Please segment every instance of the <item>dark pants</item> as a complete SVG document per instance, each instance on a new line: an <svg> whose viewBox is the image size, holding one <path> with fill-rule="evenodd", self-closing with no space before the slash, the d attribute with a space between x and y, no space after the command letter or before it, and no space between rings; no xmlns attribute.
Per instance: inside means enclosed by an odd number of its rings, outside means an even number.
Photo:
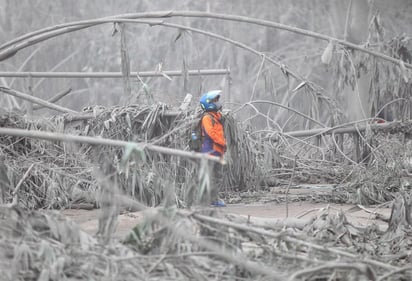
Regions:
<svg viewBox="0 0 412 281"><path fill-rule="evenodd" d="M219 198L218 194L223 188L223 166L219 163L214 162L212 165L213 165L212 173L211 188L211 201L213 202L218 200Z"/></svg>
<svg viewBox="0 0 412 281"><path fill-rule="evenodd" d="M208 164L207 162L208 168L208 172L207 176L209 177L209 185L207 189L205 190L198 190L198 192L202 192L203 193L198 195L200 195L199 199L200 199L199 203L202 205L207 206L214 202L216 202L219 198L218 193L222 190L223 186L223 166L219 163L213 162L209 162ZM192 195L189 195L189 199L190 197ZM203 175L206 176L206 174Z"/></svg>

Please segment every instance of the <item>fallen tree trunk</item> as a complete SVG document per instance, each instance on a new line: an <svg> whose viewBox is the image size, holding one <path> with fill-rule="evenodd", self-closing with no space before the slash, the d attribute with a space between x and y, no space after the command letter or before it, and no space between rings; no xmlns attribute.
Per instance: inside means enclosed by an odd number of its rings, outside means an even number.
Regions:
<svg viewBox="0 0 412 281"><path fill-rule="evenodd" d="M293 228L302 230L306 226L314 221L316 217L305 218L307 219L291 218L266 218L251 216L239 215L233 214L229 214L225 217L230 221L241 224L248 224L252 226L271 229L280 228Z"/></svg>
<svg viewBox="0 0 412 281"><path fill-rule="evenodd" d="M334 127L306 130L286 132L285 131L284 136L289 137L301 138L304 137L314 137L323 135L340 134L361 132L370 129L373 131L392 131L397 128L405 128L410 131L412 127L412 120L408 120L406 121L399 121L391 122L376 124L352 125L347 127L342 128L343 125L338 126Z"/></svg>

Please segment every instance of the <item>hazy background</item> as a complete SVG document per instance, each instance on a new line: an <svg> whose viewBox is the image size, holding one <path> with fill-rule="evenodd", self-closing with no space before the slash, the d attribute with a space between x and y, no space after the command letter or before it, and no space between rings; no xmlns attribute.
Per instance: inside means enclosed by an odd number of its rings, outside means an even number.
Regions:
<svg viewBox="0 0 412 281"><path fill-rule="evenodd" d="M262 65L261 57L224 42L195 33L185 32L177 39L179 30L158 26L150 27L146 25L128 24L127 29L131 71L154 71L161 65L163 70L181 70L184 64L190 70L227 68L231 70L231 76L191 77L185 91L182 78L174 77L171 82L165 78L143 78L141 82L133 78L131 97L124 97L121 79L34 79L34 95L46 99L69 87L73 88L73 93L58 103L78 111L88 105L101 105L105 106L162 102L175 106L180 104L187 90L198 98L203 91L220 88L224 90L226 107L235 110L237 106L253 99L268 100L286 105L322 120L328 120L327 116L334 113L318 101L315 93L303 90L291 95L287 91L294 88L301 82L292 79L288 80L278 67L266 62ZM405 44L410 47L409 37L412 32L412 0L378 1L320 0L302 1L278 0L210 1L158 0L154 1L84 0L69 1L57 0L0 0L0 44L26 33L61 23L134 12L145 12L175 10L205 11L239 15L268 20L317 32L359 44L369 43L368 47L393 55L385 46L394 38L406 37ZM349 73L360 66L355 61L353 69L343 68L339 49L335 50L332 64L323 65L320 58L328 42L284 31L249 24L202 18L179 18L173 17L165 21L197 28L219 34L241 42L288 66L292 70L323 88L322 93L336 103L345 119L359 119L363 117L359 104L369 105L371 93L371 76L364 85L359 81L360 98L353 94L342 68ZM20 51L16 56L0 63L0 71L120 71L120 35L112 36L113 24L106 24L57 37ZM28 79L0 78L0 83L27 93ZM262 105L258 107L267 114L277 114L280 109ZM382 30L380 36L376 36L378 28L370 23L374 16ZM304 123L292 124L289 129L299 129ZM337 87L338 79L343 80L343 86ZM317 104L315 115L313 104ZM284 115L283 121L290 117Z"/></svg>

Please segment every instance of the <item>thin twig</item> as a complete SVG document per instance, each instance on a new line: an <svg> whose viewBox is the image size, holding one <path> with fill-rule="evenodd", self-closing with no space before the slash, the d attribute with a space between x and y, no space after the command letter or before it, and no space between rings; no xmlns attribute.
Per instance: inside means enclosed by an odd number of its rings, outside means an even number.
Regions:
<svg viewBox="0 0 412 281"><path fill-rule="evenodd" d="M73 89L69 88L65 90L59 93L58 93L54 96L48 100L47 101L47 102L52 103L54 103L58 101L62 98L69 94L72 90ZM45 106L39 105L34 105L33 108L33 110L38 110L44 107Z"/></svg>
<svg viewBox="0 0 412 281"><path fill-rule="evenodd" d="M252 90L252 94L251 95L250 100L251 102L254 98L256 87L257 84L260 76L266 59L266 55L262 54L262 61L261 63L257 74L256 77Z"/></svg>
<svg viewBox="0 0 412 281"><path fill-rule="evenodd" d="M372 211L359 204L356 206L367 213L372 214L376 217L374 218L376 218L381 220L385 222L389 222L389 218L375 211Z"/></svg>
<svg viewBox="0 0 412 281"><path fill-rule="evenodd" d="M16 206L18 203L18 193L20 189L20 188L27 177L34 166L36 164L32 163L25 173L16 186L13 192L12 191L13 198L13 202L12 200L11 206Z"/></svg>
<svg viewBox="0 0 412 281"><path fill-rule="evenodd" d="M343 39L346 41L348 37L349 25L351 13L352 7L352 2L354 1L350 0L349 1L349 2L346 15L344 31L344 35Z"/></svg>
<svg viewBox="0 0 412 281"><path fill-rule="evenodd" d="M286 214L286 218L287 218L289 213L288 203L288 197L291 185L293 181L296 170L297 155L295 155L294 160L292 171L292 174L290 178L289 183L286 190L285 197Z"/></svg>
<svg viewBox="0 0 412 281"><path fill-rule="evenodd" d="M335 136L335 132L333 130L332 135L332 140L336 148L341 155L351 163L356 166L360 165L360 164L356 162L351 159L341 150L339 146L336 142Z"/></svg>
<svg viewBox="0 0 412 281"><path fill-rule="evenodd" d="M323 128L327 127L323 124L307 115L300 112L292 108L286 106L282 104L274 102L267 100L253 100L255 101L251 101L244 104L238 109L233 112L236 112L240 110L246 106L250 106L254 104L268 104L280 107L288 110L293 112L298 115L303 117L319 125Z"/></svg>

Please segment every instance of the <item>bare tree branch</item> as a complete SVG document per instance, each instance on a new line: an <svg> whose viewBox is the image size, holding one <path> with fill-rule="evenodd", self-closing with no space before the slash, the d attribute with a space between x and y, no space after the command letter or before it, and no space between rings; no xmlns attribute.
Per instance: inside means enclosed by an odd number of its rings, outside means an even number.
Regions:
<svg viewBox="0 0 412 281"><path fill-rule="evenodd" d="M337 44L351 48L391 62L399 66L399 59L394 58L381 53L370 50L344 40L339 39L311 31L282 24L270 21L235 15L222 14L196 11L157 11L159 12L136 13L124 14L93 20L89 20L67 23L41 29L31 33L26 34L4 44L0 46L0 61L15 55L21 49L64 33L71 32L103 23L100 20L113 22L119 19L157 18L184 17L214 18L215 19L249 23L272 28L284 30L298 34L330 42L331 40ZM412 64L404 63L405 67L412 69ZM25 43L15 45L29 38L33 38ZM59 29L67 29L63 32ZM147 21L142 23L151 23Z"/></svg>
<svg viewBox="0 0 412 281"><path fill-rule="evenodd" d="M69 93L73 90L70 88L58 93L47 101L47 102L51 103L55 103L56 102L65 96L69 94ZM33 105L33 110L37 110L45 107L41 105L35 105L34 107Z"/></svg>
<svg viewBox="0 0 412 281"><path fill-rule="evenodd" d="M205 159L225 164L224 159L203 153L192 152L175 149L154 145L147 143L139 143L120 140L107 139L99 137L80 136L74 135L50 132L29 130L8 128L0 128L0 135L8 135L12 136L32 138L55 141L61 141L82 143L86 143L94 145L106 145L120 147L131 147L137 150L142 151L146 150L159 153L194 159Z"/></svg>
<svg viewBox="0 0 412 281"><path fill-rule="evenodd" d="M49 102L33 96L26 94L20 92L6 87L0 87L0 92L20 98L43 106L61 112L66 113L77 114L78 112Z"/></svg>

